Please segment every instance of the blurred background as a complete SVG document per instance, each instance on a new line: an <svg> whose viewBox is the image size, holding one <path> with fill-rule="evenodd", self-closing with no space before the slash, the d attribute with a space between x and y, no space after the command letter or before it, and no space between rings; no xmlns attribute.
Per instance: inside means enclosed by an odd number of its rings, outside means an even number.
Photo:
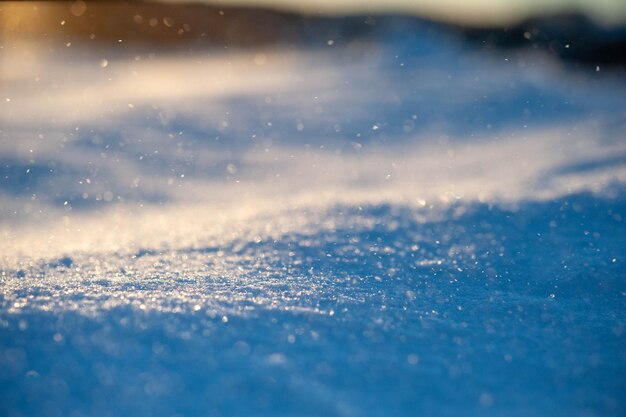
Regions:
<svg viewBox="0 0 626 417"><path fill-rule="evenodd" d="M48 42L51 46L61 41L103 45L121 43L125 45L114 45L119 49L149 45L167 48L233 47L278 44L286 45L307 42L314 44L332 35L346 42L353 41L404 16L409 31L427 23L490 46L542 48L561 58L596 63L624 63L624 23L626 19L626 7L618 0L604 0L591 3L572 0L532 1L509 1L475 0L467 2L398 0L387 2L345 0L316 2L310 5L288 0L266 1L262 0L194 1L171 0L167 1L90 2L78 1L73 3L57 2L3 2L1 27L5 43L16 37Z"/></svg>

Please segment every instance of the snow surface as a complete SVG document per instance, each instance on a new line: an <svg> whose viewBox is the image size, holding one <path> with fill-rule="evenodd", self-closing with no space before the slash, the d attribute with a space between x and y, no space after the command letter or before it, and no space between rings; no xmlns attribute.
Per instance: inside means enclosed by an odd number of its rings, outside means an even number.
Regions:
<svg viewBox="0 0 626 417"><path fill-rule="evenodd" d="M45 51L30 43L0 50L0 176L0 415L7 416L465 416L626 416L626 270L624 260L626 244L626 81L622 73L579 73L526 50L485 55L447 36L430 32L412 39L392 32L371 44L297 51L288 49L130 56L102 50Z"/></svg>

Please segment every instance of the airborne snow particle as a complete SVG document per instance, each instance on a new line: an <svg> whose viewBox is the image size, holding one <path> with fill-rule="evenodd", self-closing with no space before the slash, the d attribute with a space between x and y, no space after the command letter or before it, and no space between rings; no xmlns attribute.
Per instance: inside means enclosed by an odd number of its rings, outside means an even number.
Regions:
<svg viewBox="0 0 626 417"><path fill-rule="evenodd" d="M70 7L70 11L74 16L78 17L82 16L85 12L87 8L87 6L85 2L81 0L76 0L78 1L73 2Z"/></svg>

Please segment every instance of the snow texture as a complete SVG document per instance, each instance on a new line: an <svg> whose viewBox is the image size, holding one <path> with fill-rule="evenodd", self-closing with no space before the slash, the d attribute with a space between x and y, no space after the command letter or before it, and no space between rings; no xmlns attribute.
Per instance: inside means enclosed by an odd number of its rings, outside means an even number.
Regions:
<svg viewBox="0 0 626 417"><path fill-rule="evenodd" d="M392 32L363 46L231 52L127 56L101 50L48 52L29 44L0 50L0 79L3 85L0 107L0 416L626 416L626 269L625 264L626 232L626 80L622 73L573 71L539 54L523 51L486 54L432 31L411 38Z"/></svg>

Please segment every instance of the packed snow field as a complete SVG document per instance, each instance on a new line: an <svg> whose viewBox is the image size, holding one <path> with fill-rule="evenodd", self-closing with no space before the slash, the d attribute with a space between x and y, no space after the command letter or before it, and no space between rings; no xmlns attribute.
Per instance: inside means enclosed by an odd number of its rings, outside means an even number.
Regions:
<svg viewBox="0 0 626 417"><path fill-rule="evenodd" d="M575 71L526 50L488 54L471 49L446 35L428 31L412 39L394 32L357 46L326 45L298 51L286 47L264 50L131 55L97 49L46 50L29 43L0 49L0 234L0 415L8 416L621 416L626 415L626 264L626 80L621 73Z"/></svg>

